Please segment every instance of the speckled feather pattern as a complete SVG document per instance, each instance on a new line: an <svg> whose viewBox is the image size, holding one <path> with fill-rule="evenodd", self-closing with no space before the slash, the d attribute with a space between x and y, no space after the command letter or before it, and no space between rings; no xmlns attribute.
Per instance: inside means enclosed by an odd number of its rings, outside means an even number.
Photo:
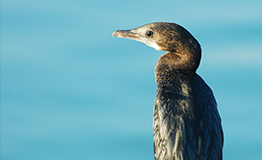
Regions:
<svg viewBox="0 0 262 160"><path fill-rule="evenodd" d="M173 71L165 71L163 72L157 72L157 93L155 101L153 127L154 137L154 145L155 159L158 160L222 160L223 135L220 117L218 113L216 101L211 90L203 80L201 77L196 74L189 74Z"/></svg>

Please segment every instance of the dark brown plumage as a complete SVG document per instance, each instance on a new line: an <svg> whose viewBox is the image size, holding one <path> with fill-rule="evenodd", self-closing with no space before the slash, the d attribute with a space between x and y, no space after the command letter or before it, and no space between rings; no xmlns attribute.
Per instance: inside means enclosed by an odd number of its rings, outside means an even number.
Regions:
<svg viewBox="0 0 262 160"><path fill-rule="evenodd" d="M155 74L157 86L157 92L155 102L153 126L154 140L154 151L156 160L222 160L223 134L220 117L217 109L217 105L211 89L209 87L200 76L195 73L199 65L201 57L201 49L199 44L195 38L184 28L174 23L165 23L159 22L149 24L130 30L122 30L114 32L113 36L128 38L140 41L158 50L169 51L160 57L155 67Z"/></svg>

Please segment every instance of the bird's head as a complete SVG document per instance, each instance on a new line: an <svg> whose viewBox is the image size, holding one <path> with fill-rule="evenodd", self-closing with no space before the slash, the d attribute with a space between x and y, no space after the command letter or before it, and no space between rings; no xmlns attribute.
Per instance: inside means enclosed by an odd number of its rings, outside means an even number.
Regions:
<svg viewBox="0 0 262 160"><path fill-rule="evenodd" d="M200 61L201 55L201 48L198 42L186 29L179 25L174 23L160 22L155 22L157 23L152 23L144 25L140 27L128 30L118 30L113 33L113 36L131 39L139 41L144 43L151 47L155 48L156 50L163 51L169 51L174 53L181 57L181 60L183 60L184 65L188 65L192 66L191 61L195 67L191 68L194 70L198 67Z"/></svg>
<svg viewBox="0 0 262 160"><path fill-rule="evenodd" d="M189 33L186 29L179 25L174 23L160 22L155 22L157 23L152 23L144 25L140 27L128 30L118 30L113 33L113 36L132 39L135 40L142 42L155 49L161 51L168 51L175 52L179 51L183 46L183 48L187 47L194 48L195 52L201 52L200 46L196 39Z"/></svg>

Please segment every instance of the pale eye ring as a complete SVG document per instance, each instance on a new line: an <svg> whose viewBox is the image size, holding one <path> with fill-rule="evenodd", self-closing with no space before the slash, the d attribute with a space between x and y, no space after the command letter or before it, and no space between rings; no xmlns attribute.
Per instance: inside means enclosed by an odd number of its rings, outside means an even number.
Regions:
<svg viewBox="0 0 262 160"><path fill-rule="evenodd" d="M146 32L146 34L149 38L150 37L153 35L153 31L151 30L150 30Z"/></svg>

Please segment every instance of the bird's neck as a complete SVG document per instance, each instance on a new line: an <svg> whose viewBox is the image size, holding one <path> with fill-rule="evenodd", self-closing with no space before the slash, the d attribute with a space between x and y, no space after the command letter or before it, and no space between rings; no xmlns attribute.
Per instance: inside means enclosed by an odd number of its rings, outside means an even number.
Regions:
<svg viewBox="0 0 262 160"><path fill-rule="evenodd" d="M193 54L183 53L173 52L169 52L164 54L159 58L155 67L155 69L156 79L158 74L163 74L173 72L177 72L189 74L193 74L195 73L200 61L200 57L201 56L197 57Z"/></svg>

